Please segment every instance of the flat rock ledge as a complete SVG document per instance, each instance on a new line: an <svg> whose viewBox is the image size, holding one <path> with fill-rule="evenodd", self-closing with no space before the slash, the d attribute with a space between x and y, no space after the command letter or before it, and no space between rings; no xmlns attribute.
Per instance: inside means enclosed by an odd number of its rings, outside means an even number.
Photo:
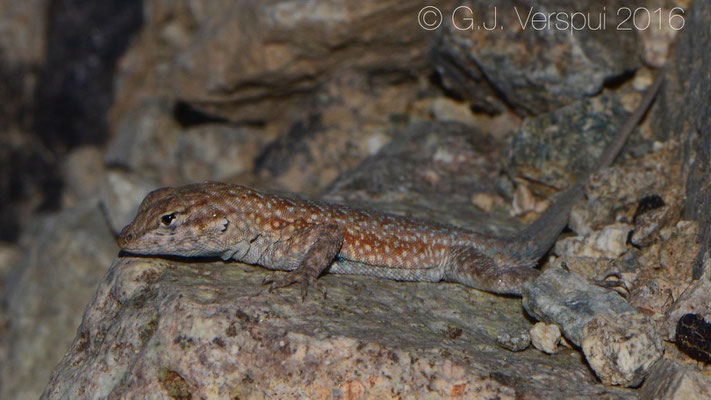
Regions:
<svg viewBox="0 0 711 400"><path fill-rule="evenodd" d="M531 325L522 312L520 299L495 296L454 284L405 283L365 277L327 275L321 278L328 292L327 300L311 292L303 304L295 287L268 294L260 284L268 270L236 263L120 257L115 260L86 311L73 343L54 371L42 399L127 398L161 399L264 398L497 398L637 398L633 390L601 386L577 351L565 350L551 356L532 350L513 353L496 346L496 336L502 332L522 330Z"/></svg>

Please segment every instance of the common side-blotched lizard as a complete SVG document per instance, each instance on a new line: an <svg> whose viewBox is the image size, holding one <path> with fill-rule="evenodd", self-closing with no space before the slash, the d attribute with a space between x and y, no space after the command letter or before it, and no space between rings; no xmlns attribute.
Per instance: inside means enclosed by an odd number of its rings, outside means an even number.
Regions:
<svg viewBox="0 0 711 400"><path fill-rule="evenodd" d="M274 289L300 281L302 297L322 272L369 275L403 281L452 281L490 292L520 295L522 284L538 275L538 270L533 268L553 244L567 223L571 205L583 192L585 177L572 187L558 196L555 203L533 223L513 238L504 239L491 237L450 225L334 204L287 198L259 192L242 186L220 183L206 183L156 189L144 199L133 222L122 230L119 239L121 249L130 253L145 255L202 256L218 256L225 260L231 259L276 270L292 271L279 276L273 274L265 280ZM602 168L609 166L651 103L661 83L661 73L645 94L641 103L605 150L596 167Z"/></svg>

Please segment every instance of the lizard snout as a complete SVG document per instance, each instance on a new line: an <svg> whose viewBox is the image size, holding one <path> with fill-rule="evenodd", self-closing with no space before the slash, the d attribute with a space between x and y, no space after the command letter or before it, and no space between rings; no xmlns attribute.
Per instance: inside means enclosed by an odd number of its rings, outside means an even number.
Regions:
<svg viewBox="0 0 711 400"><path fill-rule="evenodd" d="M135 239L136 236L134 232L132 232L129 228L129 226L125 226L122 230L119 236L118 241L119 246L123 249L125 249L129 244L131 242Z"/></svg>

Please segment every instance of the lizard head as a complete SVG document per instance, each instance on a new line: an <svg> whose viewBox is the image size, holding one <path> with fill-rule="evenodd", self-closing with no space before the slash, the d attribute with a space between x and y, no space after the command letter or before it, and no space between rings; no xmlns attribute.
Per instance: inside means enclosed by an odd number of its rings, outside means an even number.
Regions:
<svg viewBox="0 0 711 400"><path fill-rule="evenodd" d="M196 184L179 187L168 187L155 190L148 194L142 202L133 221L120 232L118 242L121 249L130 253L145 255L208 256L219 255L224 241L224 235L229 225L229 221L225 216L225 211L215 206L220 203L218 191L203 184Z"/></svg>

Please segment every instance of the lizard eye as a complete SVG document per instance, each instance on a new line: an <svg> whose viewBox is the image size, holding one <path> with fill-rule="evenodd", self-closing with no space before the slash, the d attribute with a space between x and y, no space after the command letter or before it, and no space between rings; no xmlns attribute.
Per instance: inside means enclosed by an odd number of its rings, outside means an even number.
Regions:
<svg viewBox="0 0 711 400"><path fill-rule="evenodd" d="M173 222L175 219L175 213L170 213L172 214L167 214L162 216L160 219L162 225L166 226L170 226Z"/></svg>

